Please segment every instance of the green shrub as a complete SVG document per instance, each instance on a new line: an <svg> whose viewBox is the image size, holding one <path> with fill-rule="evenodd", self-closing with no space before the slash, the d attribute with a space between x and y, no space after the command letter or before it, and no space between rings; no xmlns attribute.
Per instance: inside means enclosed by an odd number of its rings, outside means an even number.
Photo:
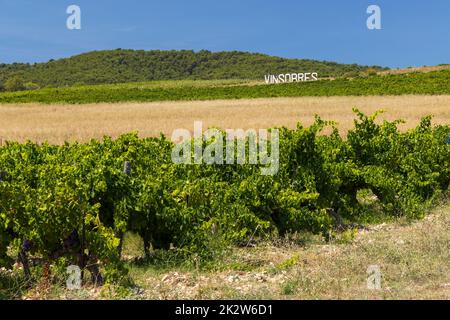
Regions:
<svg viewBox="0 0 450 320"><path fill-rule="evenodd" d="M36 90L40 89L40 86L37 84L32 82L27 82L24 86L26 91L27 90Z"/></svg>
<svg viewBox="0 0 450 320"><path fill-rule="evenodd" d="M17 91L22 91L26 89L26 87L23 80L20 76L15 76L11 78L10 78L5 81L4 87L6 91L14 92Z"/></svg>
<svg viewBox="0 0 450 320"><path fill-rule="evenodd" d="M367 69L365 73L370 77L378 75L378 72L379 70L372 68L368 68L370 69Z"/></svg>

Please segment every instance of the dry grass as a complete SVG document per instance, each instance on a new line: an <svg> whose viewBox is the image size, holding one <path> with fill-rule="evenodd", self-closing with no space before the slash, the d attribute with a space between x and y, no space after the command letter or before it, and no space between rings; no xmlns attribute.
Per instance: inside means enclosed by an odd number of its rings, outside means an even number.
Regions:
<svg viewBox="0 0 450 320"><path fill-rule="evenodd" d="M351 108L357 107L368 114L383 108L386 112L381 118L391 120L401 118L407 122L403 129L416 126L420 118L429 114L435 115L434 123L449 123L450 115L450 96L377 96L375 97L318 97L284 98L189 102L128 103L80 105L43 105L35 104L13 105L0 105L0 139L7 140L23 141L28 139L39 142L47 140L52 143L60 143L77 140L83 141L108 135L116 137L120 134L137 130L141 136L157 136L161 131L170 137L174 129L179 128L193 129L193 121L202 120L205 127L217 126L223 129L231 128L256 129L283 125L292 128L299 122L308 125L313 122L315 113L326 119L338 121L340 129L344 132L353 126L354 115Z"/></svg>
<svg viewBox="0 0 450 320"><path fill-rule="evenodd" d="M136 281L144 290L142 298L153 299L337 299L450 299L450 203L446 204L425 219L414 223L399 222L374 226L368 231L360 232L352 242L341 244L318 244L305 247L286 244L275 246L262 246L254 248L236 249L229 262L234 266L240 265L242 270L237 269L206 273L196 272L171 272L159 273L143 268L134 269L132 274ZM370 290L367 286L367 270L370 265L378 265L382 273L381 290Z"/></svg>
<svg viewBox="0 0 450 320"><path fill-rule="evenodd" d="M250 248L236 248L223 260L216 271L205 271L175 267L162 268L144 264L131 266L131 275L137 286L133 291L124 295L109 287L98 289L88 288L72 293L59 287L50 297L54 299L116 299L120 298L139 299L300 299L450 299L450 203L446 203L422 221L408 222L401 220L392 223L372 226L368 231L361 231L353 238L326 244L318 240L308 241L305 246L286 241L274 244L263 244ZM377 265L381 271L381 288L376 290L367 288L368 266Z"/></svg>
<svg viewBox="0 0 450 320"><path fill-rule="evenodd" d="M415 67L403 69L393 69L380 72L378 74L382 75L389 74L404 74L416 72L424 72L424 73L436 71L445 70L450 70L450 65L442 65L440 66L433 66Z"/></svg>

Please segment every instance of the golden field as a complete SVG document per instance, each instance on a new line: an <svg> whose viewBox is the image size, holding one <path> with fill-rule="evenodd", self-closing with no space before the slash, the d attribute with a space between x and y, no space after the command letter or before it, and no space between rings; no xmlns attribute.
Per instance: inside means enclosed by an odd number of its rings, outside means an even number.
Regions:
<svg viewBox="0 0 450 320"><path fill-rule="evenodd" d="M0 105L0 141L10 140L19 141L31 140L37 142L63 143L65 141L86 141L92 138L100 138L104 135L116 137L121 134L138 130L141 136L157 136L162 132L170 137L175 128L185 128L192 131L194 121L203 121L204 128L215 126L223 129L250 128L258 129L279 126L295 127L298 121L309 126L313 121L316 113L326 120L335 120L343 133L353 126L354 115L351 108L355 107L368 114L380 109L386 110L380 119L394 120L400 118L407 122L400 127L406 129L417 125L421 117L430 114L434 116L433 122L437 124L450 124L450 95L440 96L407 96L332 97L269 98L265 99L225 100L207 101L105 104L69 105L46 105L34 104L12 105Z"/></svg>

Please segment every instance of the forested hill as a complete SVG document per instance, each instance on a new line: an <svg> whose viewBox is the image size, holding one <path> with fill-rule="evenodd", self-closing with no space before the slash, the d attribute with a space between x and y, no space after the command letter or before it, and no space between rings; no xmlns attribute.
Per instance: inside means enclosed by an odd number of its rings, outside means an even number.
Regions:
<svg viewBox="0 0 450 320"><path fill-rule="evenodd" d="M28 64L0 64L0 85L9 79L18 76L26 83L33 83L39 87L52 86L64 86L78 84L90 84L134 82L154 80L192 79L262 79L265 74L276 74L288 72L318 72L320 77L335 76L366 71L370 67L312 60L287 59L260 54L241 52L223 52L213 53L205 50L197 52L191 51L139 51L118 49L109 51L96 51L58 60L52 60L46 63Z"/></svg>

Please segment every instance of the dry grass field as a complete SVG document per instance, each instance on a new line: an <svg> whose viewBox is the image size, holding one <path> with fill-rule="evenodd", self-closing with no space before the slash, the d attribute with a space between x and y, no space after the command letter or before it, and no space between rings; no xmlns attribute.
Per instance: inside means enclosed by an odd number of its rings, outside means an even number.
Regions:
<svg viewBox="0 0 450 320"><path fill-rule="evenodd" d="M380 75L393 74L405 74L415 72L430 72L444 70L450 70L450 65L442 65L440 66L433 66L415 67L403 69L393 69L380 72L379 73Z"/></svg>
<svg viewBox="0 0 450 320"><path fill-rule="evenodd" d="M175 128L186 128L193 131L193 121L202 120L205 127L217 126L223 129L252 128L256 129L277 126L286 126L292 128L299 122L308 125L313 123L315 113L327 120L336 120L343 133L353 126L354 115L351 108L356 107L369 114L381 109L386 111L380 118L391 120L400 118L406 121L402 129L410 128L417 125L421 117L430 114L434 116L434 123L450 123L450 96L376 96L372 97L314 97L208 101L196 102L123 103L113 104L65 105L43 105L35 104L13 105L0 105L0 140L24 141L29 139L37 142L48 141L52 143L60 143L77 140L83 141L108 135L115 137L123 133L138 130L141 136L157 136L161 132L169 136Z"/></svg>

